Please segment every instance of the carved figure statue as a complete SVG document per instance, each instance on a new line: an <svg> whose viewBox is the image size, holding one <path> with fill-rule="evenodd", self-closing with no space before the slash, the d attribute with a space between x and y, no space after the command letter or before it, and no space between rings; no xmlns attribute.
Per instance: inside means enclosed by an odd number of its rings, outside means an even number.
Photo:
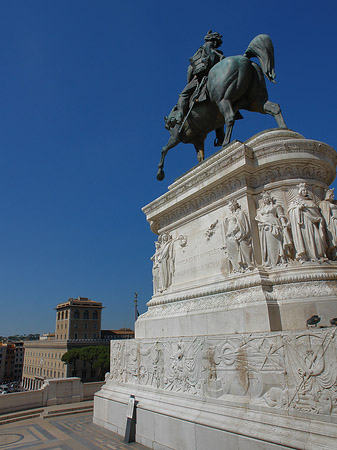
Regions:
<svg viewBox="0 0 337 450"><path fill-rule="evenodd" d="M158 253L157 257L157 261L159 269L159 291L162 292L168 288L171 284L174 271L174 249L173 247L174 241L171 236L167 233L163 233L158 239L159 245L156 253Z"/></svg>
<svg viewBox="0 0 337 450"><path fill-rule="evenodd" d="M319 206L323 216L325 220L327 233L328 248L327 253L330 259L337 259L337 202L334 198L334 189L327 189L326 194L324 200L320 202Z"/></svg>
<svg viewBox="0 0 337 450"><path fill-rule="evenodd" d="M294 201L290 205L288 209L292 232L294 245L296 253L296 259L302 261L310 260L314 261L326 259L325 249L326 247L323 224L323 218L320 213L318 206L315 203L309 196L306 183L300 183L298 186L298 194Z"/></svg>
<svg viewBox="0 0 337 450"><path fill-rule="evenodd" d="M160 289L160 282L159 265L158 258L160 246L160 242L155 242L155 245L156 249L154 255L150 258L153 262L152 274L153 276L153 294L156 294Z"/></svg>
<svg viewBox="0 0 337 450"><path fill-rule="evenodd" d="M249 45L244 55L240 55L223 58L209 70L206 85L207 96L205 101L194 102L184 121L180 124L181 118L171 120L179 108L175 106L169 117L165 119L165 126L170 132L169 142L162 148L160 161L158 166L157 179L162 180L165 176L163 171L165 157L168 151L180 143L192 143L196 149L198 161L204 161L204 142L209 132L217 129L217 139L215 144L225 146L230 142L233 128L235 121L242 118L239 110L244 109L274 116L279 127L286 128L279 104L269 102L264 76L273 83L275 78L274 63L274 50L272 42L268 35L262 34L255 37ZM182 93L178 102L180 109L184 110L181 115L185 114L188 97L190 91L189 83ZM208 60L215 62L215 44L211 50L213 56ZM260 66L249 59L255 57L259 58ZM225 123L226 127L226 134L222 131ZM197 87L198 76L194 81Z"/></svg>
<svg viewBox="0 0 337 450"><path fill-rule="evenodd" d="M251 241L251 233L249 223L245 212L241 210L241 207L236 200L229 201L229 209L231 213L228 217L226 217L224 222L225 240L225 250L233 272L242 272L248 270L253 270L255 266Z"/></svg>
<svg viewBox="0 0 337 450"><path fill-rule="evenodd" d="M271 196L269 192L264 192L262 196L262 201L260 206L257 210L257 215L255 219L258 223L262 257L262 261L265 266L273 267L279 264L284 264L287 260L287 254L292 245L289 229L289 224L282 207L280 205L276 205L276 200Z"/></svg>

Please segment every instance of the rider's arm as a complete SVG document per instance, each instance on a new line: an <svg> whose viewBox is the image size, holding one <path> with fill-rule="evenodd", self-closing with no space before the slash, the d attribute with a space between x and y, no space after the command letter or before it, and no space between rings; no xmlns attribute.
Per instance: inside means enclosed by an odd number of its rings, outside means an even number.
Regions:
<svg viewBox="0 0 337 450"><path fill-rule="evenodd" d="M225 56L224 56L222 51L217 49L215 50L213 50L217 55L220 59L221 60L225 58Z"/></svg>
<svg viewBox="0 0 337 450"><path fill-rule="evenodd" d="M187 83L189 83L193 77L193 69L191 65L189 65L187 72Z"/></svg>

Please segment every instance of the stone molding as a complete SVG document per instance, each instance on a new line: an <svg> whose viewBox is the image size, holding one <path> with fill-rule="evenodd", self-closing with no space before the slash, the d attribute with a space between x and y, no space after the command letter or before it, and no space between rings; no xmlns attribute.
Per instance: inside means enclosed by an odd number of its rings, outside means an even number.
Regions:
<svg viewBox="0 0 337 450"><path fill-rule="evenodd" d="M175 183L169 186L169 191L143 208L153 231L157 233L182 218L188 219L189 215L198 211L203 211L208 206L241 189L261 189L270 183L292 180L294 185L300 180L316 183L329 184L334 180L337 161L336 151L326 144L315 141L304 139L301 135L290 130L277 130L267 131L243 143L236 141L213 155L178 179Z"/></svg>
<svg viewBox="0 0 337 450"><path fill-rule="evenodd" d="M292 286L297 283L308 283L308 289L310 289L311 282L322 281L337 281L337 262L328 262L323 264L329 270L324 270L313 263L311 269L315 269L304 273L303 266L299 268L303 270L299 272L294 272L294 267L290 267L285 269L279 270L275 269L270 274L264 270L255 269L252 273L246 274L243 278L241 274L233 275L221 283L222 282L215 283L209 286L205 286L201 288L186 290L182 293L172 293L164 295L154 296L147 304L148 307L163 305L186 300L192 300L216 294L226 294L235 292L248 290L256 286L269 287L280 285L286 285L290 284ZM297 264L293 264L297 268Z"/></svg>

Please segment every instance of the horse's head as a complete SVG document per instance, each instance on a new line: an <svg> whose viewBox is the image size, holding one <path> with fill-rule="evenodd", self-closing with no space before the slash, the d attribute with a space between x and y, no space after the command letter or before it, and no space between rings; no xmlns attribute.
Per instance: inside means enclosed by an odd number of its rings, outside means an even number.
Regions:
<svg viewBox="0 0 337 450"><path fill-rule="evenodd" d="M169 120L167 116L164 117L165 125L165 129L170 130L171 127L169 125Z"/></svg>

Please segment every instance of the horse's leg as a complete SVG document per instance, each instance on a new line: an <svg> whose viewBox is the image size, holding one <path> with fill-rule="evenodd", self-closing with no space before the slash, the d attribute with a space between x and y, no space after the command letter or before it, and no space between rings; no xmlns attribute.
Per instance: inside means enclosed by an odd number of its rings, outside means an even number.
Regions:
<svg viewBox="0 0 337 450"><path fill-rule="evenodd" d="M223 141L223 147L229 143L230 142L234 124L235 122L235 114L234 112L230 101L226 99L222 99L217 105L220 111L224 117L226 126L226 132L225 137Z"/></svg>
<svg viewBox="0 0 337 450"><path fill-rule="evenodd" d="M201 162L204 160L204 140L199 140L201 141L197 141L194 145L195 149L196 149L198 161Z"/></svg>
<svg viewBox="0 0 337 450"><path fill-rule="evenodd" d="M215 131L216 135L216 139L214 141L214 147L218 147L217 146L221 147L223 143L225 136L224 128L223 126L218 128Z"/></svg>
<svg viewBox="0 0 337 450"><path fill-rule="evenodd" d="M158 167L157 178L160 182L164 179L165 175L163 170L165 157L168 151L169 150L177 145L180 141L178 137L178 126L175 127L177 131L173 130L170 132L172 133L167 144L162 149L161 154L161 158Z"/></svg>
<svg viewBox="0 0 337 450"><path fill-rule="evenodd" d="M283 128L287 128L285 122L281 113L281 109L279 104L271 102L268 99L263 106L263 108L264 112L273 116L274 116L277 123L278 127Z"/></svg>

